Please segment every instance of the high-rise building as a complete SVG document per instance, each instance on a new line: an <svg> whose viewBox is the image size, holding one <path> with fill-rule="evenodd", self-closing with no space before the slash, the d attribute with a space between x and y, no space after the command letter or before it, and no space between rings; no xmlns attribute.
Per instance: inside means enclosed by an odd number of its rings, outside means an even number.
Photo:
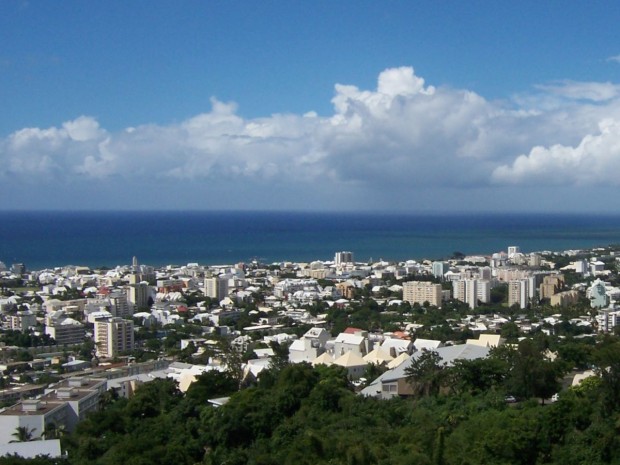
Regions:
<svg viewBox="0 0 620 465"><path fill-rule="evenodd" d="M518 246L509 246L507 252L508 258L511 258L516 255L520 253L520 247Z"/></svg>
<svg viewBox="0 0 620 465"><path fill-rule="evenodd" d="M134 305L129 303L128 299L127 294L120 291L115 291L110 293L108 297L110 302L110 312L113 316L123 318L131 318L134 312Z"/></svg>
<svg viewBox="0 0 620 465"><path fill-rule="evenodd" d="M432 263L432 272L434 277L443 279L446 272L448 271L449 267L448 263L441 261L437 261Z"/></svg>
<svg viewBox="0 0 620 465"><path fill-rule="evenodd" d="M148 295L149 287L147 283L139 283L131 284L126 288L127 294L127 298L128 302L136 308L143 308L148 306Z"/></svg>
<svg viewBox="0 0 620 465"><path fill-rule="evenodd" d="M228 296L228 279L223 278L215 276L215 277L205 278L204 285L204 294L208 297L220 300Z"/></svg>
<svg viewBox="0 0 620 465"><path fill-rule="evenodd" d="M342 251L340 252L336 252L334 260L336 266L341 265L347 263L353 263L353 253L349 251Z"/></svg>
<svg viewBox="0 0 620 465"><path fill-rule="evenodd" d="M468 304L471 309L477 308L478 304L478 281L475 279L469 279L463 280L453 281L453 299L459 300Z"/></svg>
<svg viewBox="0 0 620 465"><path fill-rule="evenodd" d="M403 283L403 300L413 304L417 303L421 305L427 302L431 305L440 307L442 302L442 286L439 284L435 284L427 282L415 281L412 281Z"/></svg>
<svg viewBox="0 0 620 465"><path fill-rule="evenodd" d="M587 290L587 295L590 299L592 308L603 308L609 306L609 297L607 296L605 283L599 279L596 279L592 284L591 288Z"/></svg>
<svg viewBox="0 0 620 465"><path fill-rule="evenodd" d="M104 320L97 320L94 325L95 341L97 349L97 356L105 358L112 358L118 355L122 352L133 350L134 346L134 340L133 321L120 318L112 318Z"/></svg>
<svg viewBox="0 0 620 465"><path fill-rule="evenodd" d="M521 279L519 280L513 280L508 283L508 305L511 306L517 303L522 310L527 307L529 303L529 279Z"/></svg>

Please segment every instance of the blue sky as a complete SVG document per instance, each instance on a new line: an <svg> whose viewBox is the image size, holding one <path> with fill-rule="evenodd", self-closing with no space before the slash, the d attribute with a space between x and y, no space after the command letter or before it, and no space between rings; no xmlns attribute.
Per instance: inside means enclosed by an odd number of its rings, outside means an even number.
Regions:
<svg viewBox="0 0 620 465"><path fill-rule="evenodd" d="M615 211L620 153L620 43L617 32L620 9L614 2L501 2L317 1L313 2L157 1L58 2L5 0L0 9L0 209L261 209L447 211Z"/></svg>

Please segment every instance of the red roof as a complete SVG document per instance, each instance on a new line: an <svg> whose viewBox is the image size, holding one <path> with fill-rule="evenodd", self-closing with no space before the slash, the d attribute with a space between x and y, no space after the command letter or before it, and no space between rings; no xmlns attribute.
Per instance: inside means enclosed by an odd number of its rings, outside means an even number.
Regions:
<svg viewBox="0 0 620 465"><path fill-rule="evenodd" d="M347 327L343 332L347 334L354 334L363 331L362 329L353 327Z"/></svg>

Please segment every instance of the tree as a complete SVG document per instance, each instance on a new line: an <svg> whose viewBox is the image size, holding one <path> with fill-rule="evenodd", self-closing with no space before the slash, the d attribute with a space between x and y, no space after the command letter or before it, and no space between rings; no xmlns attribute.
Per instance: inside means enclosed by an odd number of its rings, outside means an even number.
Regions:
<svg viewBox="0 0 620 465"><path fill-rule="evenodd" d="M510 365L509 372L506 381L506 388L509 393L522 398L540 397L544 400L561 389L558 380L560 373L557 365L543 357L543 345L531 339L525 339L519 343L517 350L508 350L501 348L494 351L493 356L501 358Z"/></svg>
<svg viewBox="0 0 620 465"><path fill-rule="evenodd" d="M18 426L15 431L12 435L16 440L9 441L12 443L17 442L28 442L34 440L34 432L37 430L34 428L29 428L26 426Z"/></svg>
<svg viewBox="0 0 620 465"><path fill-rule="evenodd" d="M444 379L445 371L444 372L445 365L437 352L423 349L418 357L413 358L410 366L405 369L406 378L412 387L416 397L436 395L438 393Z"/></svg>

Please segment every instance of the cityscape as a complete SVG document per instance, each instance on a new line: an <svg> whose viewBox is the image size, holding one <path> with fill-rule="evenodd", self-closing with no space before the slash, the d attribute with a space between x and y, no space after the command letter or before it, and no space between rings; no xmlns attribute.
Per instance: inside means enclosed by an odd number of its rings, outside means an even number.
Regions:
<svg viewBox="0 0 620 465"><path fill-rule="evenodd" d="M17 454L64 457L58 430L69 437L89 414L103 408L107 397L130 399L145 384L165 380L176 382L180 393L192 393L192 385L208 374L225 375L236 381L222 393L231 394L259 383L264 373L292 365L338 367L354 395L382 400L419 398L419 387L411 377L411 366L431 353L439 359L439 367L455 367L459 363L489 360L498 349L518 352L521 341L548 340L540 361L554 366L554 375L536 387L489 386L488 390L505 397L506 406L536 399L543 404L556 402L586 379L602 375L598 369L562 349L566 341L584 341L585 348L615 332L620 323L620 310L613 304L620 299L620 248L613 247L555 252L523 253L517 245L491 255L467 256L458 252L443 261L357 262L353 251L337 251L331 261L261 263L257 261L224 265L148 266L135 257L130 264L109 269L69 266L30 271L25 264L0 265L3 370L0 419L0 444ZM229 395L205 399L213 409L228 403ZM18 448L17 432L36 442L36 447ZM436 394L448 392L438 385Z"/></svg>
<svg viewBox="0 0 620 465"><path fill-rule="evenodd" d="M616 202L620 184L620 59L618 2L498 1L491 2L377 1L164 1L0 0L0 451L0 465L593 465L620 463L620 211Z"/></svg>

